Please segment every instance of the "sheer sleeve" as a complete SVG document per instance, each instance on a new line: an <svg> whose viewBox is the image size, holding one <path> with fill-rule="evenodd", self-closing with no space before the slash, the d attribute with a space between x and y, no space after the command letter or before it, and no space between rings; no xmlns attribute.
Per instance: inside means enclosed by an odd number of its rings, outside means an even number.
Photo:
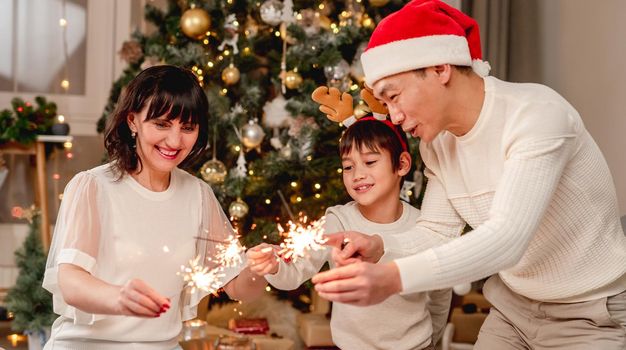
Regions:
<svg viewBox="0 0 626 350"><path fill-rule="evenodd" d="M210 270L221 267L215 262L215 258L219 250L219 246L225 242L232 236L237 234L233 228L228 218L222 209L211 188L206 183L201 183L201 222L196 243L196 253L199 258L199 263ZM193 294L188 286L183 292L181 312L183 321L196 317L198 303L209 293L201 290L196 290ZM246 266L246 259L242 248L240 255L241 263L233 267L222 267L221 288L238 275L242 269Z"/></svg>
<svg viewBox="0 0 626 350"><path fill-rule="evenodd" d="M55 313L73 319L76 324L91 324L95 321L107 316L86 313L66 303L62 295L58 282L58 264L73 264L93 275L96 268L100 243L101 227L98 206L98 184L96 178L87 172L81 172L74 177L65 188L46 265L43 283L43 287L53 294L53 308Z"/></svg>

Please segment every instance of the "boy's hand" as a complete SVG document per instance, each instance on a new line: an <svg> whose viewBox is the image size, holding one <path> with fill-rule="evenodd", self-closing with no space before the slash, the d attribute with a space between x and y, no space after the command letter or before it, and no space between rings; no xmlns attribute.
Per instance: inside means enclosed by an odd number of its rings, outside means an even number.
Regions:
<svg viewBox="0 0 626 350"><path fill-rule="evenodd" d="M353 263L357 261L362 261L374 263L378 262L384 253L384 244L382 238L378 235L367 235L359 232L351 231L347 231L324 235L328 240L326 244L334 247L333 252L333 260L338 266L342 266Z"/></svg>
<svg viewBox="0 0 626 350"><path fill-rule="evenodd" d="M272 245L266 243L262 243L249 249L246 254L250 271L259 276L263 276L267 274L274 274L278 272L278 267L279 265L276 253L279 248L278 246Z"/></svg>

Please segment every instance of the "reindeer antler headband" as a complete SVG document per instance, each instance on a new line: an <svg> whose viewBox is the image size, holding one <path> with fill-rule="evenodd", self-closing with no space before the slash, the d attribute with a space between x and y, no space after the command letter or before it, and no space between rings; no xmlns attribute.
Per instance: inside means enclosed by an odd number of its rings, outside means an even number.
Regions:
<svg viewBox="0 0 626 350"><path fill-rule="evenodd" d="M394 131L404 150L408 152L408 146L401 136L396 126L387 118L388 112L387 108L376 99L372 94L371 90L366 86L360 93L361 98L365 101L372 112L372 116L366 116L358 118L354 115L353 100L352 96L345 92L341 93L337 88L332 87L320 86L312 92L312 99L320 105L319 110L326 115L329 120L340 123L348 127L361 120L377 120L387 125Z"/></svg>

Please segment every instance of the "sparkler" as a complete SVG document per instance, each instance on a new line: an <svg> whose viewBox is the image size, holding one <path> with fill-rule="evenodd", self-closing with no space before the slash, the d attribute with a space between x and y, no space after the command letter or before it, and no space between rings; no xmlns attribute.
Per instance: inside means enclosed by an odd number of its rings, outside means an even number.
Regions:
<svg viewBox="0 0 626 350"><path fill-rule="evenodd" d="M191 289L191 293L195 293L196 289L215 294L222 284L221 279L224 275L221 267L209 270L208 267L200 265L200 256L198 256L194 259L190 260L188 266L181 266L181 273L184 280Z"/></svg>
<svg viewBox="0 0 626 350"><path fill-rule="evenodd" d="M216 247L217 250L216 259L219 265L226 267L233 267L237 266L243 262L241 256L245 251L245 247L240 244L237 236L230 235L225 242L218 243Z"/></svg>
<svg viewBox="0 0 626 350"><path fill-rule="evenodd" d="M309 250L316 251L325 248L324 244L327 240L323 235L324 231L323 226L325 217L307 224L308 219L307 216L300 216L299 222L295 223L291 221L288 222L288 231L285 231L279 223L278 228L282 236L285 236L284 242L280 244L281 249L278 254L287 261L295 261L299 258L304 258Z"/></svg>

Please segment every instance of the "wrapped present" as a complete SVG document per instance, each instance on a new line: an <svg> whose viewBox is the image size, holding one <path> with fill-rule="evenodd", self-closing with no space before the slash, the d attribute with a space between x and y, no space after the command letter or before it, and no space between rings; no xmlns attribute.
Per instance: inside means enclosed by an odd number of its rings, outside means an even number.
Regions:
<svg viewBox="0 0 626 350"><path fill-rule="evenodd" d="M221 336L236 336L240 333L229 331L228 329L207 325L206 328L206 336L203 338L184 341L180 340L180 344L183 350L214 350L215 343L219 338ZM255 345L257 350L294 350L294 341L286 338L278 338L261 335L249 335L249 337Z"/></svg>
<svg viewBox="0 0 626 350"><path fill-rule="evenodd" d="M235 332L245 334L266 334L269 330L269 325L267 319L263 318L259 318L249 319L241 318L243 319L230 319L228 325L228 329Z"/></svg>
<svg viewBox="0 0 626 350"><path fill-rule="evenodd" d="M483 323L487 316L487 314L479 312L468 313L464 312L462 308L454 307L449 321L455 325L455 329L453 337L453 342L466 343L475 343L477 339L479 331Z"/></svg>
<svg viewBox="0 0 626 350"><path fill-rule="evenodd" d="M331 347L335 345L332 339L330 324L330 320L325 315L321 314L310 313L300 315L298 319L299 329L299 333L304 343L307 347Z"/></svg>

